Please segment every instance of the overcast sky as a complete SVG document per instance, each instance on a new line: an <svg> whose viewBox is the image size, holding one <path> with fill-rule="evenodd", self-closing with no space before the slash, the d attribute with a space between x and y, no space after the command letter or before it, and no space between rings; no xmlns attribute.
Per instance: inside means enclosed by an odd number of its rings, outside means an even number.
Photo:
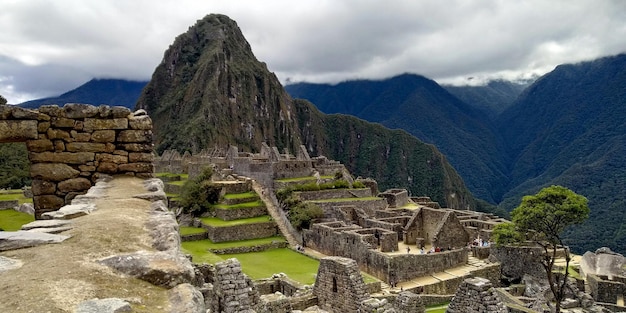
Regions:
<svg viewBox="0 0 626 313"><path fill-rule="evenodd" d="M350 79L373 79L384 78L407 72L421 74L442 83L474 83L491 78L515 79L548 72L559 64L576 62L626 52L626 1L578 0L497 1L493 0L404 1L382 0L273 1L269 0L178 0L174 1L134 0L75 0L0 0L0 93L13 104L36 98L59 95L78 86L92 78L121 78L137 80L149 80L154 69L160 62L164 52L177 35L184 32L199 19L210 13L225 13L238 23L258 59L267 63L282 81L337 82Z"/></svg>

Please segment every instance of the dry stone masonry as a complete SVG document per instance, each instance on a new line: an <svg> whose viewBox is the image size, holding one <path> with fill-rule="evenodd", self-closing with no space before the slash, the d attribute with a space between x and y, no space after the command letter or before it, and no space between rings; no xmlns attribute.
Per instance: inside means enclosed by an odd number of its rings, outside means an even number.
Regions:
<svg viewBox="0 0 626 313"><path fill-rule="evenodd" d="M467 279L460 285L455 295L446 312L449 313L463 313L467 312L486 313L503 313L508 312L508 310L495 291L490 281L483 278L478 277Z"/></svg>
<svg viewBox="0 0 626 313"><path fill-rule="evenodd" d="M67 104L61 108L55 105L42 106L37 110L29 110L12 106L0 106L0 143L17 142L25 142L28 150L31 167L32 187L36 217L40 218L43 213L58 210L78 195L83 194L104 174L129 174L144 178L151 177L153 172L152 120L142 109L134 113L125 107L95 106L83 104Z"/></svg>

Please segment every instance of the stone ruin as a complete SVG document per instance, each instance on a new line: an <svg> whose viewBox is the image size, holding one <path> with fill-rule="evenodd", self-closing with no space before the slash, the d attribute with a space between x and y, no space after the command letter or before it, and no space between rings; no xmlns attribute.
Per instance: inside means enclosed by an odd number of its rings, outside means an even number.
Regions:
<svg viewBox="0 0 626 313"><path fill-rule="evenodd" d="M623 308L626 297L626 259L623 255L614 252L607 248L600 248L593 252L588 251L584 254L580 263L580 274L586 279L587 283L588 291L596 302L613 305L620 302Z"/></svg>
<svg viewBox="0 0 626 313"><path fill-rule="evenodd" d="M320 175L333 175L346 172L344 165L337 161L329 160L325 156L310 157L304 146L300 146L295 156L286 151L281 154L276 147L270 147L264 142L260 153L240 152L236 146L231 146L227 149L215 148L211 150L205 150L193 155L187 152L182 156L176 150L167 150L155 160L156 172L165 172L178 174L187 173L190 177L194 177L200 173L204 167L211 165L226 173L230 172L255 179L265 186L272 186L275 179L294 177L312 176L316 172Z"/></svg>
<svg viewBox="0 0 626 313"><path fill-rule="evenodd" d="M125 107L112 107L105 105L97 107L84 104L67 104L62 107L51 105L42 106L37 110L29 110L14 106L0 106L0 143L25 142L28 151L34 205L36 218L41 218L43 213L57 210L68 203L78 195L85 194L103 175L126 174L133 175L143 178L152 177L154 168L153 163L152 122L149 116L142 110L133 113Z"/></svg>
<svg viewBox="0 0 626 313"><path fill-rule="evenodd" d="M467 312L486 313L507 313L508 311L505 305L496 292L489 280L479 277L465 279L459 287L446 312L449 313L463 313Z"/></svg>

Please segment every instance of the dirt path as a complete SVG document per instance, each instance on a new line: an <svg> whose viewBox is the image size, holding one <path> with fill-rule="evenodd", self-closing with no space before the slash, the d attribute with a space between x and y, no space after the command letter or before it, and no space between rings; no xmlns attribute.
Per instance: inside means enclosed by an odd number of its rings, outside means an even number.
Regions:
<svg viewBox="0 0 626 313"><path fill-rule="evenodd" d="M148 214L150 204L147 200L133 199L133 195L146 192L142 185L142 180L134 177L120 176L111 181L106 194L95 202L97 209L89 215L74 219L72 224L74 228L61 234L73 236L62 243L17 250L1 252L0 255L21 260L24 264L21 268L0 273L0 312L72 312L77 304L87 299L116 297L125 299L132 304L134 312L163 312L167 304L166 290L134 278L124 278L105 267L95 263L98 259L112 255L140 250L153 251L150 238L144 227Z"/></svg>

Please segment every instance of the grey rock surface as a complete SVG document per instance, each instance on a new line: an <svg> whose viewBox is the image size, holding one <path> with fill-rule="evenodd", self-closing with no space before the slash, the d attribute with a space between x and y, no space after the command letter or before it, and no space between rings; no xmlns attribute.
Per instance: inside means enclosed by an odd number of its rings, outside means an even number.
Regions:
<svg viewBox="0 0 626 313"><path fill-rule="evenodd" d="M204 303L204 298L202 294L195 287L188 283L184 283L177 286L173 288L169 291L169 299L172 313L205 313L206 311Z"/></svg>
<svg viewBox="0 0 626 313"><path fill-rule="evenodd" d="M24 203L20 205L17 211L25 213L30 215L34 215L35 213L34 205L31 203Z"/></svg>
<svg viewBox="0 0 626 313"><path fill-rule="evenodd" d="M147 191L153 192L158 191L163 191L164 189L164 184L162 180L157 178L152 178L154 179L148 179L144 181L144 187L145 187Z"/></svg>
<svg viewBox="0 0 626 313"><path fill-rule="evenodd" d="M135 195L132 197L147 200L153 202L161 200L162 201L167 202L167 197L164 191L160 190L161 191L158 191L146 193Z"/></svg>
<svg viewBox="0 0 626 313"><path fill-rule="evenodd" d="M22 225L21 230L27 230L39 228L48 228L69 227L67 226L71 224L71 221L67 220L35 220L35 221Z"/></svg>
<svg viewBox="0 0 626 313"><path fill-rule="evenodd" d="M174 254L163 252L154 252L140 251L135 253L112 256L99 261L99 263L110 267L120 272L146 281L158 286L169 288L175 287L177 285L193 281L195 274L194 269L190 261L181 254Z"/></svg>
<svg viewBox="0 0 626 313"><path fill-rule="evenodd" d="M160 251L169 251L178 252L180 249L181 240L179 232L179 226L173 214L167 210L167 208L161 200L151 203L151 209L150 216L146 224L147 229L148 229L153 240L153 247Z"/></svg>
<svg viewBox="0 0 626 313"><path fill-rule="evenodd" d="M42 216L43 219L63 219L65 220L72 219L89 214L96 208L94 203L86 203L82 204L74 204L63 206L59 210L50 212L43 213Z"/></svg>
<svg viewBox="0 0 626 313"><path fill-rule="evenodd" d="M129 303L121 299L117 298L107 298L105 299L92 299L81 303L76 307L75 313L115 313L132 312L132 309Z"/></svg>
<svg viewBox="0 0 626 313"><path fill-rule="evenodd" d="M69 238L71 236L42 233L27 231L6 232L2 231L0 234L0 251L5 251L36 246L46 244L55 243L59 243Z"/></svg>

